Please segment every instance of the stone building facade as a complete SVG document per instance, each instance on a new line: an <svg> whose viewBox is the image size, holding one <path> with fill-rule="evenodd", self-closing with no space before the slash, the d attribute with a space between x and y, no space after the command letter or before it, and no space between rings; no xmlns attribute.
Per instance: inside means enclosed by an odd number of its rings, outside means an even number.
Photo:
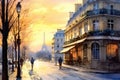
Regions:
<svg viewBox="0 0 120 80"><path fill-rule="evenodd" d="M100 69L108 69L115 70L120 68L120 27L120 0L85 0L82 2L84 2L74 13L70 18L67 25L66 24L65 35L65 41L64 48L61 52L65 54L64 58L66 63L66 64L77 65L82 65L89 68Z"/></svg>
<svg viewBox="0 0 120 80"><path fill-rule="evenodd" d="M58 58L61 57L63 58L63 54L60 53L63 48L64 40L64 30L60 29L57 29L57 31L54 35L52 45L52 53L53 61L55 61L57 65Z"/></svg>

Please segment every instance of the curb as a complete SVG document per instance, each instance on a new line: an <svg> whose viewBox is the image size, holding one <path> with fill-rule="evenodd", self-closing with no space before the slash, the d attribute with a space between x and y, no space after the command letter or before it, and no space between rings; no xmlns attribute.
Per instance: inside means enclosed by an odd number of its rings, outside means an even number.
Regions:
<svg viewBox="0 0 120 80"><path fill-rule="evenodd" d="M80 67L76 67L68 65L63 65L63 67L75 70L76 71L85 72L86 73L90 73L103 74L107 74L120 73L120 72L116 71L104 71L94 70L90 69L92 70L88 69L87 69ZM84 70L83 71L83 69L84 69Z"/></svg>

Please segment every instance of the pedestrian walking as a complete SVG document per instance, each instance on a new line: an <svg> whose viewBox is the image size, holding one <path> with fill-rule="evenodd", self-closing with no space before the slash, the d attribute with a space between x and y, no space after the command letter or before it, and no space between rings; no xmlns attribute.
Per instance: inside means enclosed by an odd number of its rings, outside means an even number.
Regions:
<svg viewBox="0 0 120 80"><path fill-rule="evenodd" d="M24 60L22 59L24 58L20 58L20 62L21 68L22 68Z"/></svg>
<svg viewBox="0 0 120 80"><path fill-rule="evenodd" d="M35 61L33 57L31 59L31 69L33 72L34 61Z"/></svg>
<svg viewBox="0 0 120 80"><path fill-rule="evenodd" d="M59 65L59 69L61 69L63 60L61 57L58 59Z"/></svg>

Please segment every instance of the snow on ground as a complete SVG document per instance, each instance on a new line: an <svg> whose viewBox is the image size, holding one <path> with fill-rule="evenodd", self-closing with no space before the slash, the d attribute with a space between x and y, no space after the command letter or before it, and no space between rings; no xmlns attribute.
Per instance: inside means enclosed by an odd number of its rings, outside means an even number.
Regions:
<svg viewBox="0 0 120 80"><path fill-rule="evenodd" d="M54 65L56 64L51 62L46 62L38 60L35 60L33 72L31 69L31 65L30 61L26 61L23 66L22 69L22 80L120 80L120 73L116 74L101 74L91 73L79 71L65 67L62 67L61 71L60 69L59 71L59 67ZM9 79L12 80L16 80L16 76L15 78Z"/></svg>
<svg viewBox="0 0 120 80"><path fill-rule="evenodd" d="M39 61L40 60L36 60L34 64L34 69L35 70L31 71L31 65L29 61L25 63L25 65L23 67L23 77L27 77L25 78L29 77L30 78L26 80L120 80L120 76L119 76L120 74L102 74L88 73L77 71L74 70L69 68L62 68L62 70L59 70L58 66L55 66L54 63Z"/></svg>

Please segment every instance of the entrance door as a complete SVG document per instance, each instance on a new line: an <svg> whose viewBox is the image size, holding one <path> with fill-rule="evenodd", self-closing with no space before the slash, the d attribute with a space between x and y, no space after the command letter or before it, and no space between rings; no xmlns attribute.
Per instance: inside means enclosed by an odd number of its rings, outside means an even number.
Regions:
<svg viewBox="0 0 120 80"><path fill-rule="evenodd" d="M92 43L91 48L91 53L92 57L91 62L91 67L93 68L97 68L98 66L99 61L100 57L100 48L99 44L95 42L96 43Z"/></svg>

